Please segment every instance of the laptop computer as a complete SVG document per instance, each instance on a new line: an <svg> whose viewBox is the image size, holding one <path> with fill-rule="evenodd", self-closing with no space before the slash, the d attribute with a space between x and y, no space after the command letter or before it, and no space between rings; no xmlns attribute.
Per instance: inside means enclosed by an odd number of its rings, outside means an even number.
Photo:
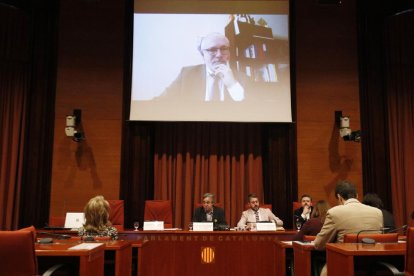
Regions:
<svg viewBox="0 0 414 276"><path fill-rule="evenodd" d="M65 221L64 228L70 228L70 229L74 228L78 228L82 227L85 222L84 212L67 212L66 215Z"/></svg>

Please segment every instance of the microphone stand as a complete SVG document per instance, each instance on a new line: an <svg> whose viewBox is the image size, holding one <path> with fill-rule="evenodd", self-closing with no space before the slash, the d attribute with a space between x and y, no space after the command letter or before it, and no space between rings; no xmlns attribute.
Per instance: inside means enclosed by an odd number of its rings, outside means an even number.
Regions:
<svg viewBox="0 0 414 276"><path fill-rule="evenodd" d="M359 243L359 235L364 232L383 232L379 229L364 229L359 231L356 236L356 242ZM376 243L375 239L369 238L362 238L361 241L361 243L366 244L374 244Z"/></svg>
<svg viewBox="0 0 414 276"><path fill-rule="evenodd" d="M400 232L398 231L403 230L403 234L405 234L406 230L408 227L408 225L404 225L398 228L396 228L387 232L387 233L391 233Z"/></svg>
<svg viewBox="0 0 414 276"><path fill-rule="evenodd" d="M59 234L48 232L42 231L37 233L41 234L46 235L53 237L58 240L63 240L72 238L70 237L72 236L65 234ZM39 240L39 243L53 243L53 239L51 238L43 238Z"/></svg>

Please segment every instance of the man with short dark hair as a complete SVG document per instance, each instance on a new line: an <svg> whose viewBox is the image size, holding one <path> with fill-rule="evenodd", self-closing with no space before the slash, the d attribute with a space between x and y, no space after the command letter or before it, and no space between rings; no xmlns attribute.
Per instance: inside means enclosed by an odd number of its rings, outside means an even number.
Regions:
<svg viewBox="0 0 414 276"><path fill-rule="evenodd" d="M193 217L193 222L212 222L215 224L220 224L225 225L227 224L224 211L223 209L218 207L214 206L215 201L214 196L214 194L210 193L205 193L202 198L202 206L198 208L196 208Z"/></svg>
<svg viewBox="0 0 414 276"><path fill-rule="evenodd" d="M312 211L312 199L310 195L306 194L305 194L301 196L300 204L301 202L301 207L295 210L294 212L294 216L295 220L299 221L301 224L302 226L308 219L309 221Z"/></svg>
<svg viewBox="0 0 414 276"><path fill-rule="evenodd" d="M237 224L238 228L245 228L247 225L247 230L252 225L256 225L256 222L269 221L276 223L276 227L283 227L283 221L274 215L270 209L266 208L260 208L259 200L257 195L253 194L249 194L248 199L249 209L243 212L240 220Z"/></svg>
<svg viewBox="0 0 414 276"><path fill-rule="evenodd" d="M378 233L380 233L383 226L383 221L382 212L377 208L362 204L357 199L357 191L354 184L345 180L338 183L335 189L335 195L338 200L339 205L328 210L324 224L320 232L316 237L314 244L316 250L324 250L327 243L334 242L343 242L344 235L352 233L355 234L363 230L370 230L370 231L378 229ZM321 275L326 275L326 264L322 270Z"/></svg>

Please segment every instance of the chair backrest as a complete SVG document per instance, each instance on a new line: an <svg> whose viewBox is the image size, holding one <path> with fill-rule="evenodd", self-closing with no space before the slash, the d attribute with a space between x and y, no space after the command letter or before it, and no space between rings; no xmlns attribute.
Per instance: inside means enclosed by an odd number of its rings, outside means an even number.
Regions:
<svg viewBox="0 0 414 276"><path fill-rule="evenodd" d="M31 232L33 236L33 239L36 243L37 239L37 233L36 229L33 225L31 226L19 229L18 231L27 231Z"/></svg>
<svg viewBox="0 0 414 276"><path fill-rule="evenodd" d="M292 204L292 212L293 212L298 209L302 207L301 202L294 201Z"/></svg>
<svg viewBox="0 0 414 276"><path fill-rule="evenodd" d="M201 203L195 203L194 205L194 209L198 208L203 206L203 204ZM214 206L221 208L223 208L223 204L221 203L214 203Z"/></svg>
<svg viewBox="0 0 414 276"><path fill-rule="evenodd" d="M108 200L108 202L110 206L109 220L115 228L116 228L120 231L124 230L124 200Z"/></svg>
<svg viewBox="0 0 414 276"><path fill-rule="evenodd" d="M414 227L409 227L407 230L407 243L406 254L405 271L407 276L414 276Z"/></svg>
<svg viewBox="0 0 414 276"><path fill-rule="evenodd" d="M170 200L146 200L145 203L144 216L144 220L151 221L157 220L158 221L164 221L164 228L168 228L172 227L173 223L172 216L172 204Z"/></svg>
<svg viewBox="0 0 414 276"><path fill-rule="evenodd" d="M35 253L34 238L32 231L0 231L0 258L1 262L0 269L0 275L38 275L37 266L37 261Z"/></svg>
<svg viewBox="0 0 414 276"><path fill-rule="evenodd" d="M367 238L374 239L376 243L377 242L384 243L397 243L398 241L398 233L377 234L362 233L360 234L345 234L344 237L344 243L354 243L361 242L363 238ZM358 237L358 242L357 239L357 235Z"/></svg>

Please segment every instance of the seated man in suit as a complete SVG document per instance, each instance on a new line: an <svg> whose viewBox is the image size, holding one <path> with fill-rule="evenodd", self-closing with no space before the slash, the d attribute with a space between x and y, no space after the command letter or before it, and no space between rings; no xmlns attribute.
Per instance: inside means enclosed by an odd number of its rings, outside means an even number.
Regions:
<svg viewBox="0 0 414 276"><path fill-rule="evenodd" d="M245 100L246 96L246 89L250 84L250 80L246 75L231 69L229 64L230 60L230 43L227 37L219 33L210 33L201 39L199 44L198 49L204 61L204 64L195 65L182 68L181 72L171 85L156 99L159 100L176 100L199 101L209 102L214 101L218 102L227 101L241 102Z"/></svg>
<svg viewBox="0 0 414 276"><path fill-rule="evenodd" d="M284 222L274 215L270 209L266 208L260 208L259 200L257 195L253 194L248 194L248 204L250 208L242 213L241 219L239 221L237 225L238 228L244 228L249 229L255 226L257 222L270 221L276 223L276 227L282 227Z"/></svg>
<svg viewBox="0 0 414 276"><path fill-rule="evenodd" d="M301 196L301 201L300 199L301 205L301 207L295 210L294 213L294 217L295 221L300 221L298 222L302 225L308 220L309 220L313 209L312 204L312 199L310 195L305 194Z"/></svg>
<svg viewBox="0 0 414 276"><path fill-rule="evenodd" d="M315 249L320 250L324 250L327 243L336 242L343 242L344 235L351 233L355 234L363 230L369 230L378 229L379 234L383 226L383 219L381 210L361 203L357 200L357 191L354 184L346 180L338 183L335 189L335 195L338 200L339 205L328 210L323 227L319 233L318 233L314 242ZM326 264L322 270L321 275L327 275Z"/></svg>
<svg viewBox="0 0 414 276"><path fill-rule="evenodd" d="M205 193L202 198L202 206L200 207L195 209L193 217L193 222L213 222L215 226L215 227L219 225L227 225L224 210L221 208L214 206L215 201L214 196L212 193Z"/></svg>

